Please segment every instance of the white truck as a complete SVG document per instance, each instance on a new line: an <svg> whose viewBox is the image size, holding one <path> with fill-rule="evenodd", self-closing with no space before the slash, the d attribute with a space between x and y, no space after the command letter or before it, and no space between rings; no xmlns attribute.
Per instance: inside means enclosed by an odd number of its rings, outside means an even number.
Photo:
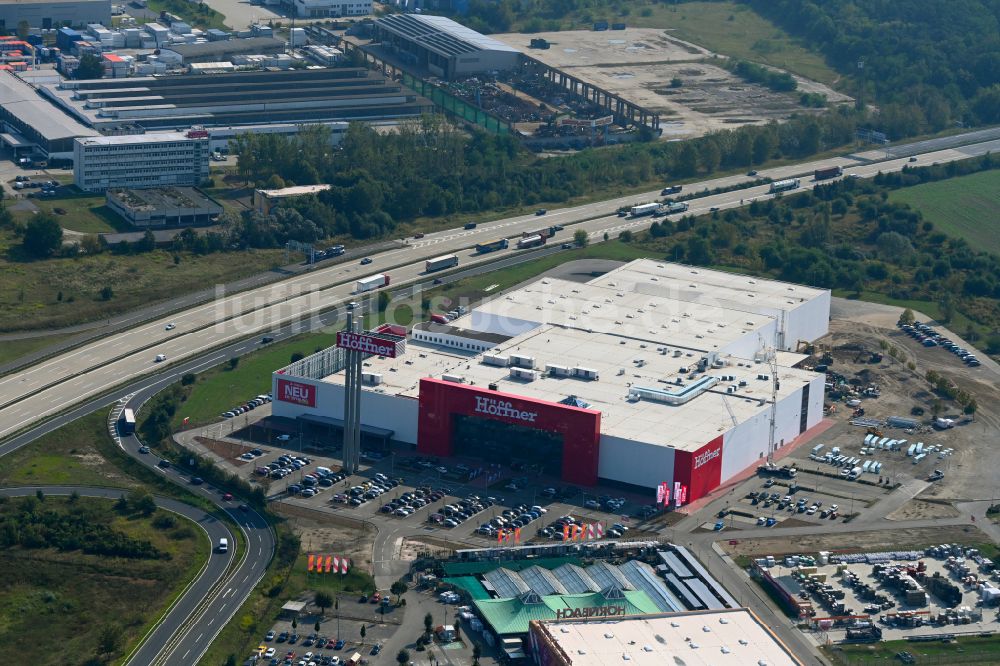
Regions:
<svg viewBox="0 0 1000 666"><path fill-rule="evenodd" d="M388 274L381 273L357 280L356 285L355 293L362 293L386 286L390 283L390 278Z"/></svg>
<svg viewBox="0 0 1000 666"><path fill-rule="evenodd" d="M425 266L425 272L429 273L459 265L459 260L458 258L454 253L433 258L426 261Z"/></svg>
<svg viewBox="0 0 1000 666"><path fill-rule="evenodd" d="M637 217L654 214L660 207L660 203L648 203L646 204L641 204L630 207L630 215L633 217Z"/></svg>
<svg viewBox="0 0 1000 666"><path fill-rule="evenodd" d="M664 209L666 214L674 214L678 213L685 212L689 209L689 204L685 202L672 202L665 204Z"/></svg>

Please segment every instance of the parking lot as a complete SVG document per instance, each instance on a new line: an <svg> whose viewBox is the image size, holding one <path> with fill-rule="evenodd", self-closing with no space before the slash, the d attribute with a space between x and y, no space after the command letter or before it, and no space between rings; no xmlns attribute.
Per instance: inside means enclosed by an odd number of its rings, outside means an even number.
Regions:
<svg viewBox="0 0 1000 666"><path fill-rule="evenodd" d="M811 558L798 559L795 555L776 559L768 569L777 582L796 599L812 605L814 629L826 632L832 641L847 639L847 628L853 621L833 622L824 618L869 616L881 632L883 640L905 639L912 636L969 633L1000 630L998 574L992 561L981 556L977 550L954 544L946 544L922 551L843 555L844 561L822 564Z"/></svg>
<svg viewBox="0 0 1000 666"><path fill-rule="evenodd" d="M521 466L477 467L474 461L443 460L418 456L409 451L363 451L360 474L349 476L342 472L337 448L324 448L321 433L282 434L251 420L269 413L266 402L254 411L245 411L226 422L236 431L224 436L217 425L208 427L205 434L218 433L213 436L190 436L188 441L211 450L231 471L266 489L267 496L360 520L412 526L424 533L436 533L451 542L478 546L494 544L502 537L508 542L557 541L566 538L621 538L639 533L639 523L653 511L642 497L609 489L585 489L564 485Z"/></svg>

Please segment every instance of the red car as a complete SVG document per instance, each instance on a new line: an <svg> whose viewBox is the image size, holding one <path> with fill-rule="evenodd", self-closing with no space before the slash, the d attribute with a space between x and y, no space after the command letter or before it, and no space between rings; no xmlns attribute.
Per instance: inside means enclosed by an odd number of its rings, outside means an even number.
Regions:
<svg viewBox="0 0 1000 666"><path fill-rule="evenodd" d="M222 498L225 501L230 501L233 499L233 495L230 493L225 493Z"/></svg>
<svg viewBox="0 0 1000 666"><path fill-rule="evenodd" d="M375 592L373 596L370 599L370 603L375 604L377 604L381 599L381 595L379 592Z"/></svg>
<svg viewBox="0 0 1000 666"><path fill-rule="evenodd" d="M333 639L328 639L327 643L326 641L325 649L333 649L336 643L337 642Z"/></svg>

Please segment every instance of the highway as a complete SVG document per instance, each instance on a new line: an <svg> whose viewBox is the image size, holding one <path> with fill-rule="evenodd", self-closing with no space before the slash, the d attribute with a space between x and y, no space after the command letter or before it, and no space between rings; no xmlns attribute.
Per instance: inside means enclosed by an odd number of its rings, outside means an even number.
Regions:
<svg viewBox="0 0 1000 666"><path fill-rule="evenodd" d="M423 280L423 260L440 254L459 253L462 267L492 262L518 252L514 249L478 256L469 249L473 244L557 224L568 226L556 242L570 240L575 229L585 229L593 242L600 242L606 232L612 239L624 230L646 229L652 218L619 218L613 213L618 207L656 199L659 191L551 211L545 216L525 215L482 224L471 230L460 229L437 232L374 256L374 264L340 263L277 283L229 296L108 336L11 375L0 378L0 439L88 398L105 393L128 379L153 373L160 366L154 360L159 353L167 356L167 364L197 356L227 342L247 338L289 323L301 330L316 328L314 316L350 298L354 280L383 270L391 274L393 286ZM909 162L905 157L875 163L844 157L766 170L761 175L777 179L808 173L820 166L839 164L858 177L870 177L881 171L899 170ZM693 199L688 214L704 214L711 208L723 209L744 205L754 199L769 198L767 185ZM916 165L962 159L1000 149L1000 138L984 142L921 154ZM685 193L748 182L748 176L726 176L686 186ZM251 350L257 341L250 339L234 349L238 354ZM167 322L177 326L167 332Z"/></svg>

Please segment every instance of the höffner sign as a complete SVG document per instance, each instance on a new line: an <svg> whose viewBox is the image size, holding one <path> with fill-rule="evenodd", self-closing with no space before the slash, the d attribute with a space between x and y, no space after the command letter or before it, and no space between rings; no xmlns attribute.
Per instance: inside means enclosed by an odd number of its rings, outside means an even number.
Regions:
<svg viewBox="0 0 1000 666"><path fill-rule="evenodd" d="M488 415L508 418L529 423L533 423L538 416L538 412L533 412L523 411L515 408L511 402L483 396L475 396L475 412Z"/></svg>
<svg viewBox="0 0 1000 666"><path fill-rule="evenodd" d="M364 353L392 358L396 358L396 343L370 335L342 331L337 333L337 347L354 351L359 351Z"/></svg>
<svg viewBox="0 0 1000 666"><path fill-rule="evenodd" d="M716 449L704 452L695 456L693 469L697 469L721 455L721 448L716 448Z"/></svg>
<svg viewBox="0 0 1000 666"><path fill-rule="evenodd" d="M622 606L595 606L597 607L574 608L556 609L556 620L570 619L621 616L626 614L626 607Z"/></svg>

